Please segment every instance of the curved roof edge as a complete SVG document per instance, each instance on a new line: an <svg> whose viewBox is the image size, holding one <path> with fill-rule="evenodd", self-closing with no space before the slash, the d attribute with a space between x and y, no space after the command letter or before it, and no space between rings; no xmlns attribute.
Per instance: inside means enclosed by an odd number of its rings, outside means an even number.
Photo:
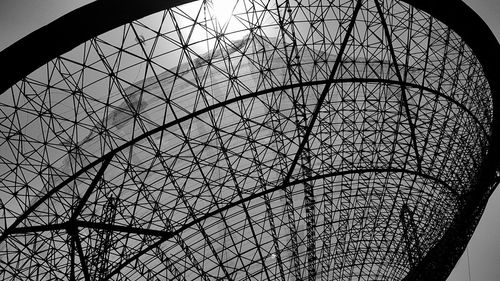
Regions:
<svg viewBox="0 0 500 281"><path fill-rule="evenodd" d="M0 62L2 66L0 73L0 94L4 93L6 90L45 63L58 56L65 53L96 36L127 23L165 9L195 1L193 0L111 0L101 1L97 0L70 12L24 37L0 52Z"/></svg>
<svg viewBox="0 0 500 281"><path fill-rule="evenodd" d="M96 1L75 10L59 18L53 22L37 30L0 52L0 61L2 65L0 85L0 94L45 63L96 36L131 21L168 8L194 1L192 0L149 0L145 1L129 0L108 0L104 1ZM492 145L475 184L465 199L469 199L455 219L452 227L446 231L440 241L408 275L404 280L445 280L460 257L474 230L485 207L495 181L495 174L500 157L500 147ZM483 66L493 94L494 111L491 144L500 143L500 46L496 38L482 19L470 8L460 0L402 0L416 8L425 11L448 26L460 35L471 48ZM436 260L441 261L437 265Z"/></svg>
<svg viewBox="0 0 500 281"><path fill-rule="evenodd" d="M483 68L492 92L494 112L489 151L474 185L469 193L464 196L464 204L455 218L451 227L447 229L440 240L427 254L417 266L405 277L403 281L418 280L446 280L463 253L478 223L490 196L497 184L496 173L499 164L500 154L500 148L496 145L500 140L500 44L486 23L469 7L462 0L402 0L414 7L426 12L442 22L457 33L473 51Z"/></svg>

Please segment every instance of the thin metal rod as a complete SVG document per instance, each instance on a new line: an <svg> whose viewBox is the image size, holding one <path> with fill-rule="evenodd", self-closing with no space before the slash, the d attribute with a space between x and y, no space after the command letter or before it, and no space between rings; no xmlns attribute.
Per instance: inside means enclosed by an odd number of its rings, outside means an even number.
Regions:
<svg viewBox="0 0 500 281"><path fill-rule="evenodd" d="M393 62L396 75L400 83L401 94L402 98L402 103L410 129L411 142L413 146L414 151L417 162L417 166L420 171L422 169L421 164L422 159L420 158L420 154L418 150L416 137L415 132L416 128L414 123L413 123L411 111L409 107L408 99L406 91L406 84L402 76L400 71L399 66L392 42L392 37L390 32L379 2L378 0L374 0L385 34L387 38L387 42L391 56Z"/></svg>

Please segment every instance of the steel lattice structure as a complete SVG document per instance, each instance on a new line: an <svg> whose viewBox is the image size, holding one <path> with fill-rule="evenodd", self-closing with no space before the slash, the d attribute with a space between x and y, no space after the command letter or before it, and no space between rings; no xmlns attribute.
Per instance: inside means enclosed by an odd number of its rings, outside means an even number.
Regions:
<svg viewBox="0 0 500 281"><path fill-rule="evenodd" d="M496 182L499 107L498 103L500 47L485 24L460 1L333 0L131 1L97 1L75 11L21 40L0 54L3 64L0 101L0 275L3 280L438 280L445 279L464 250Z"/></svg>

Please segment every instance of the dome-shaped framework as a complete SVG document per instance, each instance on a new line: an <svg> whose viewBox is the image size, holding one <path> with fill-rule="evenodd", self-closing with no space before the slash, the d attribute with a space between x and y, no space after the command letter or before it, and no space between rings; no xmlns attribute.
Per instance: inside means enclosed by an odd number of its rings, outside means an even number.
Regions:
<svg viewBox="0 0 500 281"><path fill-rule="evenodd" d="M203 1L109 1L94 2L39 30L0 54L0 61L6 61L0 97L0 277L5 280L383 280L444 279L460 256L494 186L498 136L497 76L500 63L497 42L479 18L459 1L398 1L394 0L278 1L259 0ZM457 12L474 30L454 18ZM78 22L71 35L62 32Z"/></svg>

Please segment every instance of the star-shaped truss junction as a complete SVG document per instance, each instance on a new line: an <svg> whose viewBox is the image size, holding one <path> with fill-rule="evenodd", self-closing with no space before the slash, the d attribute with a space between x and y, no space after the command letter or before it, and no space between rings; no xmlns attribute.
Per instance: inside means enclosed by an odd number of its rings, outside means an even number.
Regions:
<svg viewBox="0 0 500 281"><path fill-rule="evenodd" d="M166 9L108 31L47 62L0 95L0 279L9 280L401 280L410 273L439 242L459 212L465 195L471 190L487 154L492 133L493 107L490 85L474 52L459 35L440 21L400 0L224 1L224 13L216 9L216 0L195 2Z"/></svg>

